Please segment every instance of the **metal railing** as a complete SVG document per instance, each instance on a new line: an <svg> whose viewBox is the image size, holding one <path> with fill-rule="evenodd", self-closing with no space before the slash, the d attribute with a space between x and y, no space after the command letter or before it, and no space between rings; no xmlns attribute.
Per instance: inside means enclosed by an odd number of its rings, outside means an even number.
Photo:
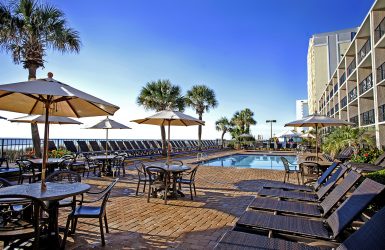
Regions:
<svg viewBox="0 0 385 250"><path fill-rule="evenodd" d="M381 122L385 121L385 104L381 105L379 107L379 122Z"/></svg>
<svg viewBox="0 0 385 250"><path fill-rule="evenodd" d="M340 104L341 108L344 108L347 104L347 98L345 95L345 97L341 99L341 103Z"/></svg>
<svg viewBox="0 0 385 250"><path fill-rule="evenodd" d="M379 24L375 29L374 31L375 37L375 42L376 44L385 33L385 18L383 18L381 22Z"/></svg>
<svg viewBox="0 0 385 250"><path fill-rule="evenodd" d="M375 123L374 109L367 111L362 113L361 116L362 125L369 125Z"/></svg>
<svg viewBox="0 0 385 250"><path fill-rule="evenodd" d="M377 68L377 82L380 82L385 79L385 62Z"/></svg>
<svg viewBox="0 0 385 250"><path fill-rule="evenodd" d="M348 75L349 76L352 74L356 67L356 60L354 57L352 61L350 64L347 69Z"/></svg>
<svg viewBox="0 0 385 250"><path fill-rule="evenodd" d="M372 74L370 74L359 84L360 94L362 94L364 93L373 87L373 85Z"/></svg>
<svg viewBox="0 0 385 250"><path fill-rule="evenodd" d="M357 87L353 88L348 94L348 98L349 102L350 102L356 99L357 97Z"/></svg>
<svg viewBox="0 0 385 250"><path fill-rule="evenodd" d="M370 37L364 44L360 50L359 49L358 56L358 63L360 63L370 51L371 50L370 39Z"/></svg>
<svg viewBox="0 0 385 250"><path fill-rule="evenodd" d="M345 82L346 78L346 73L344 72L341 76L339 80L339 84L340 86ZM337 91L338 87L338 85L337 83L334 87L334 91L336 92ZM337 89L336 88L337 85Z"/></svg>
<svg viewBox="0 0 385 250"><path fill-rule="evenodd" d="M354 123L355 125L354 124L355 127L358 126L359 121L358 116L355 116L350 118L350 122Z"/></svg>

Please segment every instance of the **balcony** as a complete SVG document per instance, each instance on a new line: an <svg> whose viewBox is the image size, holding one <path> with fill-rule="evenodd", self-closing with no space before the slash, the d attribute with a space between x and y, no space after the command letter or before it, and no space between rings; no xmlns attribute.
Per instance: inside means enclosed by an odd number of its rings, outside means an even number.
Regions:
<svg viewBox="0 0 385 250"><path fill-rule="evenodd" d="M374 31L375 39L375 43L377 43L385 33L385 18L384 18L375 29Z"/></svg>
<svg viewBox="0 0 385 250"><path fill-rule="evenodd" d="M356 61L354 57L352 61L350 64L347 69L348 75L349 76L352 74L356 67Z"/></svg>
<svg viewBox="0 0 385 250"><path fill-rule="evenodd" d="M350 122L354 123L354 125L352 126L357 127L358 125L358 116L355 116L350 118Z"/></svg>
<svg viewBox="0 0 385 250"><path fill-rule="evenodd" d="M340 86L345 82L346 78L346 73L344 72L341 76L339 80L339 84ZM336 83L335 87L337 85ZM336 92L336 89L335 90Z"/></svg>
<svg viewBox="0 0 385 250"><path fill-rule="evenodd" d="M337 82L334 86L334 93L337 93L339 85L338 84Z"/></svg>
<svg viewBox="0 0 385 250"><path fill-rule="evenodd" d="M362 125L367 125L374 124L375 122L374 109L373 109L371 110L370 110L361 114L361 117Z"/></svg>
<svg viewBox="0 0 385 250"><path fill-rule="evenodd" d="M377 83L378 83L385 79L385 63L382 64L382 65L377 68Z"/></svg>
<svg viewBox="0 0 385 250"><path fill-rule="evenodd" d="M373 87L373 85L372 74L369 74L359 85L360 94L363 94L364 93Z"/></svg>
<svg viewBox="0 0 385 250"><path fill-rule="evenodd" d="M339 110L339 104L337 103L334 108L335 112L337 113Z"/></svg>
<svg viewBox="0 0 385 250"><path fill-rule="evenodd" d="M340 104L341 108L344 108L347 104L347 99L346 95L343 99L342 97Z"/></svg>
<svg viewBox="0 0 385 250"><path fill-rule="evenodd" d="M385 104L384 104L380 106L379 107L379 122L384 122L385 120Z"/></svg>
<svg viewBox="0 0 385 250"><path fill-rule="evenodd" d="M368 39L358 53L358 63L360 63L370 51L371 50L370 39Z"/></svg>
<svg viewBox="0 0 385 250"><path fill-rule="evenodd" d="M350 91L348 95L348 98L349 102L350 102L356 99L357 97L357 87L356 87Z"/></svg>

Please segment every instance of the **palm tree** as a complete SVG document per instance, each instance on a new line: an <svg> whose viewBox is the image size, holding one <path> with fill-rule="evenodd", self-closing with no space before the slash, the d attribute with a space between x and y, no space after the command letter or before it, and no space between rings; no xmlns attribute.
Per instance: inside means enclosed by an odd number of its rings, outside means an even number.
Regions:
<svg viewBox="0 0 385 250"><path fill-rule="evenodd" d="M142 88L139 95L137 99L137 105L142 106L147 110L154 110L157 112L168 109L173 110L184 111L185 104L185 100L181 93L181 88L176 85L172 85L169 80L158 80L149 82ZM162 148L162 154L165 155L167 154L166 141L166 137L165 128L162 124L161 128Z"/></svg>
<svg viewBox="0 0 385 250"><path fill-rule="evenodd" d="M20 0L19 2L11 1L8 5L0 2L0 49L1 49L11 54L15 64L22 64L25 69L29 71L28 80L36 80L36 69L44 67L44 58L47 49L51 49L59 51L63 53L68 52L79 52L81 44L78 32L68 27L63 12L55 7L48 4L42 4L35 0ZM38 129L36 124L31 124L32 137L36 155L40 156L40 139Z"/></svg>
<svg viewBox="0 0 385 250"><path fill-rule="evenodd" d="M195 110L198 115L199 120L202 120L202 117L204 112L208 112L211 108L215 108L218 104L218 103L215 96L215 92L211 89L204 85L194 85L191 90L187 91L186 100L186 104ZM202 125L198 125L198 141L199 149L201 149L201 141L202 129Z"/></svg>
<svg viewBox="0 0 385 250"><path fill-rule="evenodd" d="M231 120L231 122L235 124L236 127L231 131L233 139L234 138L235 138L241 134L250 134L250 126L256 124L256 122L253 117L254 113L248 108L243 109L245 110L238 111L236 112Z"/></svg>
<svg viewBox="0 0 385 250"><path fill-rule="evenodd" d="M215 122L217 132L218 131L222 131L221 139L222 143L221 147L223 148L223 139L225 134L231 129L232 125L226 117L221 117L220 119Z"/></svg>

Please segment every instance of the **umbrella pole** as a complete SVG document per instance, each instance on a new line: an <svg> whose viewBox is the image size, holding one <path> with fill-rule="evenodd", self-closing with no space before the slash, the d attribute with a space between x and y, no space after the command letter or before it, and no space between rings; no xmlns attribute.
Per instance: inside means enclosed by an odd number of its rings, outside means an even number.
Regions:
<svg viewBox="0 0 385 250"><path fill-rule="evenodd" d="M170 152L171 154L170 150L171 152L170 143L170 125L171 121L169 119L168 124L168 138L167 153L167 163L169 163L170 159Z"/></svg>
<svg viewBox="0 0 385 250"><path fill-rule="evenodd" d="M108 129L106 129L106 142L105 153L107 159L108 151Z"/></svg>
<svg viewBox="0 0 385 250"><path fill-rule="evenodd" d="M41 177L41 190L44 191L46 190L45 175L46 177L46 164L48 156L48 147L49 127L49 108L50 104L51 103L47 102L45 104L45 126L44 135L43 154L43 158L42 167L41 172L42 170Z"/></svg>
<svg viewBox="0 0 385 250"><path fill-rule="evenodd" d="M318 126L317 124L315 128L316 130L316 161L318 164Z"/></svg>

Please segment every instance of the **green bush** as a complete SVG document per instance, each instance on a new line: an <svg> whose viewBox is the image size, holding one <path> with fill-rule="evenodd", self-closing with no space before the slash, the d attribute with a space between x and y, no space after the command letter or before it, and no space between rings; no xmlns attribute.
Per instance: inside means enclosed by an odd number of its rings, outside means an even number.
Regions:
<svg viewBox="0 0 385 250"><path fill-rule="evenodd" d="M59 149L57 150L53 150L48 153L49 157L52 158L60 158L65 155L71 154L73 153L65 149Z"/></svg>
<svg viewBox="0 0 385 250"><path fill-rule="evenodd" d="M374 149L360 149L358 153L352 157L351 162L364 163L374 163L379 156L384 152L376 148L372 148Z"/></svg>
<svg viewBox="0 0 385 250"><path fill-rule="evenodd" d="M375 172L369 173L365 176L377 182L385 185L385 168L384 170L380 170ZM370 209L372 211L377 211L381 209L381 208L385 206L385 192L383 192L378 196L377 196Z"/></svg>

